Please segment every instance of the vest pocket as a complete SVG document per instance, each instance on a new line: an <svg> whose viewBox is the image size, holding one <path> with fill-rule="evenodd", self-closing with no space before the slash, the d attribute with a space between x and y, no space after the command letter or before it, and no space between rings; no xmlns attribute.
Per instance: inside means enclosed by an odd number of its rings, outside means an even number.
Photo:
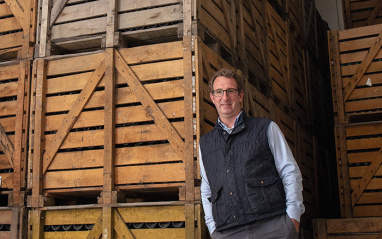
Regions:
<svg viewBox="0 0 382 239"><path fill-rule="evenodd" d="M215 222L217 227L218 227L224 224L225 223L224 218L224 217L226 214L226 206L224 201L224 197L222 195L222 185L215 190L211 192L211 196L209 199L212 204L212 210L213 218Z"/></svg>
<svg viewBox="0 0 382 239"><path fill-rule="evenodd" d="M283 206L285 206L285 192L280 190L280 183L282 187L281 179L277 177L262 177L260 178L247 178L245 181L245 185L249 203L254 213L267 213L273 210L278 209Z"/></svg>

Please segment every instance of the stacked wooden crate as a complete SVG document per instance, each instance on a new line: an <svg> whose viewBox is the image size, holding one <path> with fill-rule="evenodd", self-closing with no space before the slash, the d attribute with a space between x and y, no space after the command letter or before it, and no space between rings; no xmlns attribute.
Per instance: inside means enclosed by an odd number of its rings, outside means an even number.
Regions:
<svg viewBox="0 0 382 239"><path fill-rule="evenodd" d="M36 8L37 2L34 0L16 1L0 1L0 238L16 238L21 237L26 229L26 221L27 209L25 208L26 186L27 156L27 140L29 121L29 106L31 70L31 60L33 56L33 52L35 40L36 20Z"/></svg>
<svg viewBox="0 0 382 239"><path fill-rule="evenodd" d="M197 159L198 138L213 128L218 116L209 96L208 81L215 71L224 67L237 70L246 80L247 90L243 107L251 115L271 118L280 126L300 166L304 180L304 202L307 210L301 225L303 234L308 235L312 230L310 222L317 214L319 205L317 191L317 135L312 133L311 95L306 53L301 42L304 36L303 9L298 1L288 2L286 12L277 12L267 1L249 0L237 1L229 0L189 1L168 0L146 1L114 1L110 0L84 1L54 1L43 0L39 2L37 39L31 77L32 86L27 176L27 187L31 192L27 200L30 208L28 233L31 238L71 238L94 237L117 238L127 235L132 238L205 238L207 233L204 227L199 195L200 178ZM325 77L317 79L324 85Z"/></svg>
<svg viewBox="0 0 382 239"><path fill-rule="evenodd" d="M17 58L20 59L30 58L33 56L33 52L35 40L36 22L36 14L37 0L27 0L18 2L11 0L0 1L0 43L1 41L0 50L0 61L9 61Z"/></svg>
<svg viewBox="0 0 382 239"><path fill-rule="evenodd" d="M381 59L382 24L355 28L342 31L329 31L329 40L333 101L335 116L335 128L339 190L341 209L341 216L347 219L339 219L323 221L316 221L317 228L325 228L323 233L316 233L317 238L326 238L332 235L351 235L355 237L368 234L372 238L380 237L381 228L380 221L382 217L382 203L381 199L382 187L380 180L381 170L381 122L382 116L381 107L382 103L380 63ZM339 224L343 224L340 228Z"/></svg>
<svg viewBox="0 0 382 239"><path fill-rule="evenodd" d="M0 237L5 233L10 233L14 236L18 235L25 224L23 222L25 218L23 216L25 209L26 180L27 150L27 140L29 109L30 69L31 60L23 60L19 61L14 61L0 64L0 160L0 215L1 221L0 226L5 229L0 232Z"/></svg>
<svg viewBox="0 0 382 239"><path fill-rule="evenodd" d="M382 24L382 2L377 0L366 0L362 1L346 0L342 0L343 14L345 26L346 29L361 27L371 25L378 24Z"/></svg>

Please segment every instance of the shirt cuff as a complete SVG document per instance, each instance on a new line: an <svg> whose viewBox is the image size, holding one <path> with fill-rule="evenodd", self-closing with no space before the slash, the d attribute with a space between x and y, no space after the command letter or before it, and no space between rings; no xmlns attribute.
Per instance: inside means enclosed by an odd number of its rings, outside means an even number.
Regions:
<svg viewBox="0 0 382 239"><path fill-rule="evenodd" d="M297 207L289 206L286 211L289 217L299 222L300 222L300 219L302 214L298 208Z"/></svg>

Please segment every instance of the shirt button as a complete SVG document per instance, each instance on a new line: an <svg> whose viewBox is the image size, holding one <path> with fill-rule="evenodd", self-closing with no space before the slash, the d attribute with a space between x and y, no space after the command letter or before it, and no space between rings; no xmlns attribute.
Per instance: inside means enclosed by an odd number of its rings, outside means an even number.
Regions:
<svg viewBox="0 0 382 239"><path fill-rule="evenodd" d="M261 185L262 184L265 182L261 181Z"/></svg>
<svg viewBox="0 0 382 239"><path fill-rule="evenodd" d="M225 172L229 173L229 169Z"/></svg>
<svg viewBox="0 0 382 239"><path fill-rule="evenodd" d="M235 218L236 218L236 215L232 216Z"/></svg>
<svg viewBox="0 0 382 239"><path fill-rule="evenodd" d="M233 192L230 192L230 195L233 195Z"/></svg>

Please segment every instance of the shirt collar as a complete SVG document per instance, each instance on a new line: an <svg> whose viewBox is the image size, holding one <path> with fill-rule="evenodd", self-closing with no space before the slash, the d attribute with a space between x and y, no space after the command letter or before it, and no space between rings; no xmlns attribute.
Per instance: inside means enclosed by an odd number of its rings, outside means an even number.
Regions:
<svg viewBox="0 0 382 239"><path fill-rule="evenodd" d="M228 133L231 134L234 128L238 125L242 123L243 122L242 111L243 113L242 109L237 116L234 123L233 127L229 128L222 122L221 122L219 117L218 119L218 123L221 127L224 130Z"/></svg>

